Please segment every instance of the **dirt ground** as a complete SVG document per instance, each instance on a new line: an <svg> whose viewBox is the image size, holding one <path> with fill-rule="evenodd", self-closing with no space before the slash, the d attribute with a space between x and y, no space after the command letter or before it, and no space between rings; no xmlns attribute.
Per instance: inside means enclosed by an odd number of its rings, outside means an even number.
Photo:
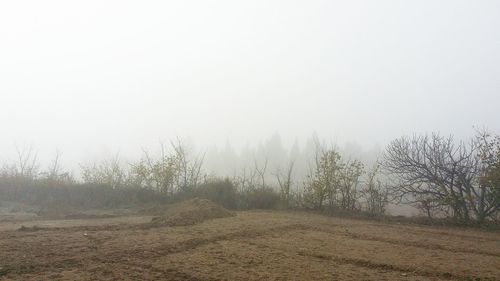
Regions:
<svg viewBox="0 0 500 281"><path fill-rule="evenodd" d="M209 220L186 226L167 226L151 224L151 216L142 216L42 221L0 222L0 280L499 280L500 274L500 233L451 228L438 228L381 223L328 217L307 213L275 211L245 211L229 217Z"/></svg>

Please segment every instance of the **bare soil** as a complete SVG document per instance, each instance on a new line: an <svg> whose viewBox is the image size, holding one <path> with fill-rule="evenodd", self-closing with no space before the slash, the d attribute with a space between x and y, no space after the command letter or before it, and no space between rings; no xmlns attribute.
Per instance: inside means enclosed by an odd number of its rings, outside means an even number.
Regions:
<svg viewBox="0 0 500 281"><path fill-rule="evenodd" d="M221 206L216 204L209 200L203 199L195 198L185 201L170 205L161 215L152 219L151 224L157 227L162 226L182 226L193 225L207 220L235 216L235 213L228 210Z"/></svg>
<svg viewBox="0 0 500 281"><path fill-rule="evenodd" d="M229 212L219 216L202 215L197 211L205 202L197 202L197 208L192 201L190 205L177 206L175 222L186 220L190 223L172 223L168 218L172 208L153 224L151 216L134 216L42 221L0 222L0 280L499 280L500 274L500 233L466 229L414 226L335 218L300 212L264 211ZM219 215L227 210L216 208Z"/></svg>

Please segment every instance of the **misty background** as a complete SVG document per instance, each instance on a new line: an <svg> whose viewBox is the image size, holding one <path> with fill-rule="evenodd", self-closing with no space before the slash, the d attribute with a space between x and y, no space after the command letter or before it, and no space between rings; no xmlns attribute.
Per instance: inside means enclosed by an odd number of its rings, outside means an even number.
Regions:
<svg viewBox="0 0 500 281"><path fill-rule="evenodd" d="M230 1L87 1L78 3L65 1L3 1L0 6L0 163L16 160L15 147L34 146L42 164L49 163L57 150L61 150L64 166L78 174L79 164L119 155L126 160L139 158L143 148L158 149L158 143L179 137L197 152L205 153L207 171L230 175L233 170L264 156L277 163L291 155L306 160L313 135L326 142L337 145L345 154L371 162L390 140L402 135L437 131L462 137L473 135L475 125L500 132L499 106L500 102L500 1Z"/></svg>

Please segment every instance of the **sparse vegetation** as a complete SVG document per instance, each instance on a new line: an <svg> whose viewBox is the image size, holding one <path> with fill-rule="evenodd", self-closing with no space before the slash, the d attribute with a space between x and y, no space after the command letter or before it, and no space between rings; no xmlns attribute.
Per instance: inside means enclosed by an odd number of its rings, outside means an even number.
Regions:
<svg viewBox="0 0 500 281"><path fill-rule="evenodd" d="M15 280L164 280L168 281L235 280L303 280L500 281L500 0L494 1L325 1L27 1L0 1L0 281Z"/></svg>
<svg viewBox="0 0 500 281"><path fill-rule="evenodd" d="M367 171L363 163L355 159L348 159L334 148L329 148L316 142L316 152L306 178L301 184L294 176L295 160L290 160L284 169L277 167L273 174L267 157L258 162L254 156L252 169L243 168L240 174L228 179L206 174L203 169L204 155L191 156L180 141L171 142L171 150L161 143L158 158L144 149L142 158L127 165L117 156L97 163L81 165L81 180L75 180L71 173L64 171L60 164L61 153L57 152L55 159L46 170L41 169L37 161L37 152L31 147L17 150L18 162L3 167L0 172L0 198L4 201L11 201L36 206L40 215L89 208L123 208L145 204L155 204L179 201L197 197L208 199L231 209L271 209L280 208L307 209L339 215L357 214L367 217L379 217L385 215L389 201L399 200L415 206L430 219L439 219L449 217L466 224L486 222L490 224L498 221L500 187L498 182L500 138L483 132L467 144L437 135L397 139L388 146L380 166L377 162L374 167Z"/></svg>

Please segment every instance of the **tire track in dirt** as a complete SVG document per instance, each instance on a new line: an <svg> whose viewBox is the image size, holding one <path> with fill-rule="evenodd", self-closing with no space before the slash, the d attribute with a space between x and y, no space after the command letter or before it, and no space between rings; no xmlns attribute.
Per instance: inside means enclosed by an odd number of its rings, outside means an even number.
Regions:
<svg viewBox="0 0 500 281"><path fill-rule="evenodd" d="M396 245L416 247L426 249L436 249L456 253L469 253L486 255L495 257L499 257L500 255L493 253L484 252L475 250L457 249L452 249L439 245L428 245L416 242L399 240L387 238L374 237L347 232L335 231L330 228L333 227L346 225L328 225L328 227L321 227L299 223L267 228L260 230L243 230L230 233L222 234L207 238L195 237L176 244L165 245L146 251L142 249L127 250L119 249L113 253L106 253L106 255L99 255L98 250L92 258L95 261L104 262L109 261L107 257L112 254L114 260L118 259L122 262L132 262L129 258L131 255L135 259L148 259L185 252L202 246L221 241L240 240L244 242L249 238L254 238L270 234L277 235L296 230L311 231L316 231L346 237L353 239L360 240L374 241ZM62 228L68 231L73 231L88 230L97 231L100 229L113 230L123 230L123 228L114 226L82 227L76 227ZM351 260L351 263L365 265L365 267L374 266L383 269L387 268L390 269L395 266L383 264L377 265L370 264L362 260ZM9 268L9 271L17 272L22 274L36 271L41 269L35 266L28 268ZM133 226L124 227L127 229L142 229L143 226ZM410 272L410 269L400 269L401 272ZM312 252L309 256L316 256ZM74 263L68 267L75 267Z"/></svg>
<svg viewBox="0 0 500 281"><path fill-rule="evenodd" d="M447 280L457 280L461 281L480 280L495 280L493 279L481 279L481 277L457 275L447 272L429 271L408 267L398 266L390 264L373 262L368 260L351 258L316 253L303 250L293 251L277 247L272 247L262 243L246 241L241 242L256 246L268 248L286 253L313 258L330 261L336 264L343 265L351 265L364 268L397 272L403 274L412 274L427 278L435 277Z"/></svg>
<svg viewBox="0 0 500 281"><path fill-rule="evenodd" d="M357 224L350 225L350 227L355 227L374 226L378 228L390 228L398 230L403 232L406 231L410 231L414 233L428 234L435 235L444 236L448 236L467 240L471 240L475 242L479 241L486 242L498 242L500 239L491 238L482 236L453 233L448 232L437 229L431 230L422 229L423 226L416 225L412 226L404 225L396 225L388 223L387 224L367 223L365 224L355 225ZM432 226L424 226L427 227L432 228Z"/></svg>
<svg viewBox="0 0 500 281"><path fill-rule="evenodd" d="M353 233L346 230L345 232L333 231L324 227L311 227L310 230L336 235L347 237L354 239L360 240L381 242L390 244L395 245L407 246L432 250L438 250L445 251L453 253L476 254L494 257L500 257L500 253L488 252L472 249L455 249L444 246L437 244L425 244L414 241L410 241L379 237L372 236Z"/></svg>
<svg viewBox="0 0 500 281"><path fill-rule="evenodd" d="M328 227L320 227L302 223L294 223L279 226L260 229L246 229L212 236L207 238L203 237L194 237L175 244L161 245L147 251L143 248L135 249L124 249L120 248L114 249L105 249L105 253L101 253L99 248L94 255L85 259L104 264L119 263L141 267L148 266L147 260L176 254L195 249L202 246L227 240L236 240L251 244L247 239L265 236L271 234L275 236L296 230L324 232L328 234L339 235L353 239L375 241L399 245L417 247L427 249L435 249L458 253L469 253L480 254L498 257L499 255L480 251L460 249L456 250L438 245L431 246L416 242L370 236L332 230L331 227L350 227L350 225L338 224L328 224ZM266 247L276 250L324 260L329 260L335 263L352 265L367 268L395 271L406 274L415 274L424 277L437 277L449 280L471 280L478 277L455 275L451 273L430 271L382 263L376 263L368 260L319 254L306 251L291 251L257 243L255 245ZM94 231L105 230L110 231L144 229L142 225L127 225L113 226L85 227L76 227L60 228L55 230L73 231L88 230ZM21 274L40 272L60 271L62 267L52 268L33 266L29 268L9 268L7 272L15 272ZM63 265L64 269L81 268L80 264ZM174 269L164 269L167 271L171 270L174 275L181 276L184 272L178 272ZM199 280L192 276L184 275L186 280ZM50 229L37 229L37 231L53 231ZM158 272L166 272L157 269Z"/></svg>
<svg viewBox="0 0 500 281"><path fill-rule="evenodd" d="M425 244L414 241L408 241L388 238L376 237L367 235L357 234L350 232L345 232L333 231L327 227L309 226L305 224L295 224L297 229L289 229L292 230L311 230L323 232L336 235L340 235L356 239L381 242L396 245L416 247L426 249L446 251L454 253L475 254L496 257L500 257L500 253L489 252L472 249L455 249L437 244ZM49 231L66 231L70 232L75 231L112 231L135 230L146 230L160 227L145 223L144 224L130 225L114 225L92 226L53 227L35 227L21 230L17 230L24 232ZM422 233L437 235L443 235L455 237L487 241L488 242L496 242L500 241L483 237L473 236L458 234L453 234L446 232L437 232L405 227L403 229L400 227L388 225L383 227L391 227L403 231L404 229L408 229L414 232L416 231ZM335 226L352 227L357 225L351 225L329 224L329 227ZM369 224L375 226L381 226L376 224Z"/></svg>
<svg viewBox="0 0 500 281"><path fill-rule="evenodd" d="M9 274L15 274L20 275L31 274L37 272L47 272L60 271L71 268L76 268L83 265L83 263L73 258L69 258L59 262L55 267L48 263L40 262L42 263L25 263L17 265L3 266L2 269L2 275L0 275L0 278Z"/></svg>
<svg viewBox="0 0 500 281"><path fill-rule="evenodd" d="M93 262L98 262L104 264L109 263L109 259L112 258L113 263L126 264L130 266L147 267L157 272L171 271L181 275L185 279L171 279L174 280L187 280L198 281L201 280L184 272L179 271L168 267L165 271L153 268L150 264L143 262L147 260L151 261L155 258L178 254L198 248L203 246L222 241L227 241L260 237L270 233L276 234L283 233L293 230L305 230L309 228L301 223L268 228L257 231L238 231L230 233L218 235L208 238L192 238L177 244L158 247L146 252L140 249L130 250L123 250L112 253L107 253L106 256L96 254ZM133 260L129 258L133 256Z"/></svg>
<svg viewBox="0 0 500 281"><path fill-rule="evenodd" d="M406 273L415 274L424 277L436 277L449 280L475 280L480 277L475 277L456 275L448 272L426 271L418 269L407 267L403 267L390 264L382 263L377 263L367 260L350 258L317 254L311 253L304 255L316 258L330 260L342 264L349 264L365 268L377 269L390 271L394 271L402 273Z"/></svg>
<svg viewBox="0 0 500 281"><path fill-rule="evenodd" d="M255 238L271 234L274 236L297 230L310 231L318 231L330 234L339 235L355 239L374 241L406 246L418 247L426 249L436 249L436 247L419 244L416 246L411 243L407 244L402 241L383 241L374 237L368 237L356 236L356 234L331 231L320 227L315 227L305 224L291 224L282 226L269 228L258 231L239 231L231 233L219 235L209 238L194 238L175 245L157 248L153 257L149 254L143 257L148 258L177 254L191 250L210 244L225 241L237 240L241 242L262 247L270 248L274 250L296 254L300 256L305 256L325 260L329 260L338 264L347 264L365 268L391 271L395 271L404 274L414 274L419 276L428 278L435 277L450 280L493 280L491 279L486 279L476 276L469 276L459 275L447 272L433 271L429 271L410 267L398 266L390 264L373 262L368 260L318 254L313 252L301 251L293 252L263 244L246 241L249 238ZM443 247L439 250L454 252L472 253L475 251L456 251Z"/></svg>
<svg viewBox="0 0 500 281"><path fill-rule="evenodd" d="M157 268L149 264L142 262L135 262L128 260L130 261L124 261L116 262L116 261L105 263L107 264L102 265L107 268L111 267L116 269L117 268L125 268L121 273L133 270L135 268L140 268L141 271L145 271L150 275L155 275L154 280L177 281L183 280L184 281L202 281L203 279L198 278L186 272L170 267L163 270ZM137 272L132 272L136 275L137 275ZM107 278L103 280L108 280L111 278ZM149 278L145 280L152 280ZM95 270L93 273L95 274Z"/></svg>
<svg viewBox="0 0 500 281"><path fill-rule="evenodd" d="M180 253L200 247L206 245L223 241L228 241L240 239L255 238L271 233L274 235L294 230L306 230L310 228L302 224L292 224L268 228L256 231L255 230L249 231L238 231L230 233L218 235L208 238L200 238L198 237L189 239L180 243L157 247L144 257L151 258L151 253L157 256L162 256ZM126 250L124 251L120 251L120 255L134 254L138 254L136 249L129 252L130 251Z"/></svg>
<svg viewBox="0 0 500 281"><path fill-rule="evenodd" d="M30 274L36 272L43 273L81 268L86 262L106 264L115 263L125 263L130 265L141 266L147 265L143 261L184 252L209 244L227 240L254 238L271 233L275 234L280 233L285 233L292 230L307 229L307 227L301 224L292 224L275 227L267 228L258 231L252 230L244 230L218 235L208 238L195 237L176 244L160 246L146 251L142 248L129 250L130 249L119 249L110 252L110 249L105 249L97 248L91 245L87 246L93 250L93 255L82 258L78 263L59 264L56 269L45 264L41 264L33 263L28 266L22 265L5 267L1 270L6 275L13 273L20 275ZM81 230L81 227L69 227L73 230ZM104 250L106 253L100 253L100 250ZM38 231L46 231L45 230L36 230Z"/></svg>

